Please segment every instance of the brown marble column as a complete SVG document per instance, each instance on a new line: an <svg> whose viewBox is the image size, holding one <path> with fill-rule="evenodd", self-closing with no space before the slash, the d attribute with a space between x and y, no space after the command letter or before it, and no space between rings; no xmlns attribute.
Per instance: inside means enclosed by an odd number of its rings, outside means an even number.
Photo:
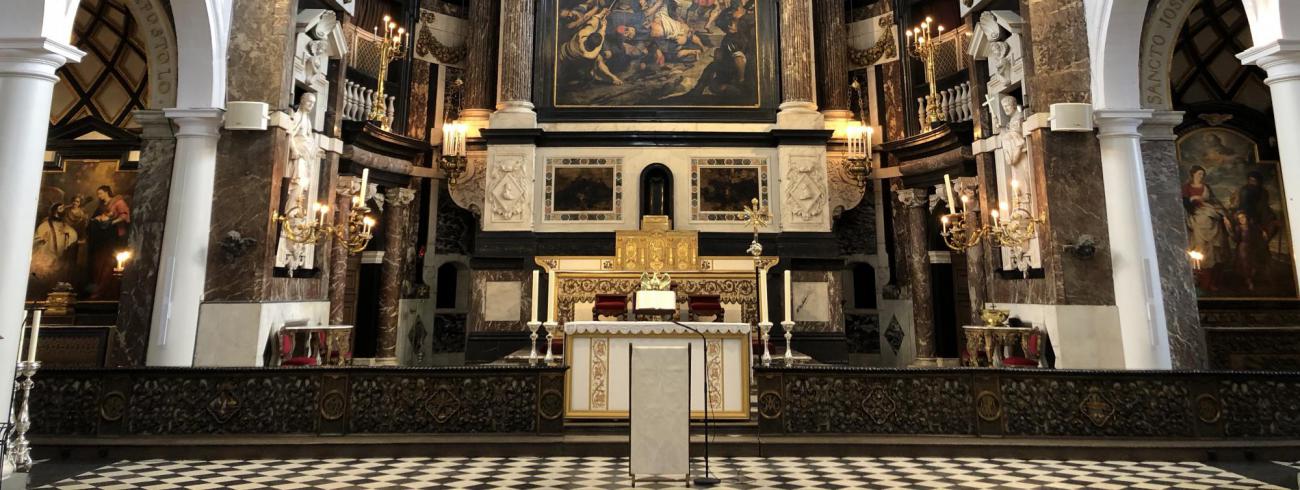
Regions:
<svg viewBox="0 0 1300 490"><path fill-rule="evenodd" d="M501 18L498 98L496 107L498 112L492 116L491 126L509 128L535 127L536 123L536 115L533 111L534 106L531 101L533 68L533 45L535 0L501 0Z"/></svg>
<svg viewBox="0 0 1300 490"><path fill-rule="evenodd" d="M907 229L903 254L905 255L907 280L913 306L913 314L915 354L914 366L935 366L935 357L933 307L928 241L929 199L927 191L923 189L902 189L896 193L903 209L905 221L899 224Z"/></svg>
<svg viewBox="0 0 1300 490"><path fill-rule="evenodd" d="M1194 283L1195 279L1187 254L1189 244L1181 195L1182 177L1179 173L1173 128L1183 121L1183 112L1158 111L1139 128L1142 133L1141 150L1156 248L1156 253L1167 325L1171 364L1174 369L1205 369L1208 364L1205 336L1199 320L1199 307Z"/></svg>
<svg viewBox="0 0 1300 490"><path fill-rule="evenodd" d="M817 110L814 70L809 68L815 67L813 37L812 0L783 0L780 6L781 95L780 111L778 115L778 126L784 128L821 129L825 121Z"/></svg>
<svg viewBox="0 0 1300 490"><path fill-rule="evenodd" d="M378 338L376 344L375 363L379 365L396 365L398 323L399 317L404 246L407 239L406 232L409 208L416 194L414 190L406 188L391 188L385 192L385 204L383 215L385 232L384 253L381 271L379 304Z"/></svg>
<svg viewBox="0 0 1300 490"><path fill-rule="evenodd" d="M143 364L150 330L151 315L154 303L163 233L169 196L176 144L170 120L157 110L139 110L133 115L142 128L141 138L140 170L132 198L131 223L128 248L133 254L123 273L117 320L117 332L110 341L107 364L111 366L137 366Z"/></svg>
<svg viewBox="0 0 1300 490"><path fill-rule="evenodd" d="M971 325L978 325L982 323L978 312L988 301L988 292L987 287L988 275L987 264L983 259L984 253L983 240L965 251L965 261L969 302L971 306L970 317ZM963 195L968 196L964 216L965 222L978 227L980 223L979 202L979 179L975 177L962 177L954 180L954 184L959 196Z"/></svg>
<svg viewBox="0 0 1300 490"><path fill-rule="evenodd" d="M849 111L848 63L845 3L841 0L815 0L814 11L815 30L814 34L817 76L817 102L826 119L851 119L855 116Z"/></svg>
<svg viewBox="0 0 1300 490"><path fill-rule="evenodd" d="M351 253L343 240L335 237L331 239L329 257L330 262L329 271L329 289L328 296L330 304L330 311L329 320L331 325L339 325L344 323L345 297L345 291L347 287L347 266L349 257ZM339 227L345 227L352 208L353 198L360 190L360 180L353 176L339 176L336 181L336 189L333 207L335 211L334 226Z"/></svg>
<svg viewBox="0 0 1300 490"><path fill-rule="evenodd" d="M465 40L467 52L464 68L464 83L460 119L486 121L495 104L495 86L497 78L497 67L498 27L500 23L498 12L499 0L469 0L469 25L477 27L467 31Z"/></svg>

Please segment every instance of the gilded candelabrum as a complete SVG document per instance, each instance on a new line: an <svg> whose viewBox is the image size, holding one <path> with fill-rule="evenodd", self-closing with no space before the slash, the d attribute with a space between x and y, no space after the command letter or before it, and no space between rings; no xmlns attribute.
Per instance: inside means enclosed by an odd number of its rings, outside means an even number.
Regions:
<svg viewBox="0 0 1300 490"><path fill-rule="evenodd" d="M938 96L936 74L936 56L944 29L942 25L934 25L932 18L928 17L919 26L910 31L906 31L909 53L923 63L926 80L929 88L929 94L926 100L926 118L921 121L922 131L928 132L944 119L938 107Z"/></svg>
<svg viewBox="0 0 1300 490"><path fill-rule="evenodd" d="M359 253L365 249L373 237L372 230L376 220L369 215L370 209L365 205L363 197L357 196L354 201L345 224L341 226L332 227L332 231L335 237L344 243L349 253L354 254Z"/></svg>
<svg viewBox="0 0 1300 490"><path fill-rule="evenodd" d="M869 103L862 93L862 85L856 78L851 84L850 97L857 97L859 110L858 119L845 128L845 134L847 146L846 158L848 173L853 177L860 188L865 189L870 179L872 169L871 164L873 159L872 150L874 139L874 127L867 123L865 109Z"/></svg>
<svg viewBox="0 0 1300 490"><path fill-rule="evenodd" d="M307 193L305 190L297 195L293 205L284 214L276 213L274 220L280 224L285 238L297 244L317 244L330 233L330 228L326 223L329 207L314 201L309 207L307 203Z"/></svg>
<svg viewBox="0 0 1300 490"><path fill-rule="evenodd" d="M1013 179L1011 183L1011 189L1014 208L1005 201L1000 202L999 209L990 212L990 224L980 226L972 213L968 212L968 199L964 194L961 198L961 210L959 214L953 204L949 205L949 214L941 217L942 228L941 233L948 247L955 251L963 251L978 244L984 239L988 239L997 246L1019 250L1036 237L1038 226L1044 222L1043 216L1036 217L1029 209L1031 203L1028 195L1020 190L1018 182ZM946 183L949 201L952 201L952 189L950 183Z"/></svg>
<svg viewBox="0 0 1300 490"><path fill-rule="evenodd" d="M765 300L761 275L766 267L765 261L762 257L763 247L758 241L758 234L760 229L769 225L771 218L770 214L766 208L760 206L758 198L754 198L749 206L746 206L742 212L738 213L738 218L752 228L753 238L747 250L753 257L755 272L755 289L758 296L756 303L759 309L756 322L759 329L763 348L763 354L761 358L764 365L769 365L772 359L769 345L771 324L763 315Z"/></svg>
<svg viewBox="0 0 1300 490"><path fill-rule="evenodd" d="M399 26L386 14L383 19L385 34L376 41L379 52L377 84L371 111L367 119L379 122L382 129L386 131L391 130L391 118L387 116L385 86L389 64L395 59L403 58L406 54L408 39L405 29ZM378 28L376 28L374 34L378 37Z"/></svg>

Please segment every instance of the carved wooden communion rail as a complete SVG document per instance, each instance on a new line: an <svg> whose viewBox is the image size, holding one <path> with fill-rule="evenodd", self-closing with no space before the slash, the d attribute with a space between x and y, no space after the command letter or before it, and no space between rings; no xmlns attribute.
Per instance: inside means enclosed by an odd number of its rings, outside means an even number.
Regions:
<svg viewBox="0 0 1300 490"><path fill-rule="evenodd" d="M37 437L193 436L227 434L288 435L484 433L560 433L563 428L563 380L565 367L468 366L437 368L183 368L48 369L35 376L31 409L33 423L30 434Z"/></svg>
<svg viewBox="0 0 1300 490"><path fill-rule="evenodd" d="M765 435L828 434L919 435L998 437L1120 438L1158 440L1200 439L1219 440L1300 439L1300 372L1251 373L1228 371L1179 372L1159 371L1096 371L964 369L884 369L811 366L782 368L756 368L760 433Z"/></svg>

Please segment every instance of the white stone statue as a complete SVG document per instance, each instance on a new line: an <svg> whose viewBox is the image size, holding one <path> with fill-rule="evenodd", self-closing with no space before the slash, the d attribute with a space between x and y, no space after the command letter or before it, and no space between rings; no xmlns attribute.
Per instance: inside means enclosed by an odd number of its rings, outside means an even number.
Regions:
<svg viewBox="0 0 1300 490"><path fill-rule="evenodd" d="M1007 93L1019 86L1023 79L1023 55L1021 33L1024 22L1018 15L1010 11L995 10L982 13L972 36L968 52L975 60L986 60L989 72L988 89L985 93L996 94Z"/></svg>
<svg viewBox="0 0 1300 490"><path fill-rule="evenodd" d="M311 92L305 92L300 97L298 107L290 117L289 144L289 160L290 166L287 175L291 180L289 196L296 198L298 192L306 192L305 184L313 175L313 169L317 167L320 159L320 152L312 117L316 102L316 95Z"/></svg>
<svg viewBox="0 0 1300 490"><path fill-rule="evenodd" d="M1024 114L1015 97L1008 95L1003 95L1000 99L1001 110L1006 116L1004 123L997 135L1002 150L1004 154L1006 164L1016 167L1024 160L1027 154L1026 138L1023 129Z"/></svg>

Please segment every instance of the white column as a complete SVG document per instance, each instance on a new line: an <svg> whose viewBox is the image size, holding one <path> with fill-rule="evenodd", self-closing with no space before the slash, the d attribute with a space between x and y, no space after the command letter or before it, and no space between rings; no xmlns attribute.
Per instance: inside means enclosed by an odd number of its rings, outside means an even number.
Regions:
<svg viewBox="0 0 1300 490"><path fill-rule="evenodd" d="M1114 289L1123 342L1125 365L1127 369L1171 369L1171 363L1156 249L1140 145L1141 135L1137 128L1152 115L1150 110L1098 110L1096 114L1100 143L1109 238L1107 247L1110 251Z"/></svg>
<svg viewBox="0 0 1300 490"><path fill-rule="evenodd" d="M1285 204L1290 228L1293 234L1300 230L1300 139L1295 136L1300 133L1300 41L1283 39L1254 47L1238 55L1244 64L1260 66L1270 75L1265 81L1271 91L1275 117L1275 122L1281 165L1283 189L1286 199ZM1300 242L1292 238L1293 257L1300 257Z"/></svg>
<svg viewBox="0 0 1300 490"><path fill-rule="evenodd" d="M192 366L200 305L204 295L218 138L223 113L221 109L206 108L202 109L167 109L164 114L177 124L175 162L169 198L146 363L151 366Z"/></svg>
<svg viewBox="0 0 1300 490"><path fill-rule="evenodd" d="M0 414L8 414L17 358L17 343L22 333L19 322L24 310L32 250L32 235L35 224L49 122L53 88L58 79L55 71L65 63L79 61L84 53L69 45L43 38L0 40L0 142L0 194L5 202L0 208L0 282L0 348L0 394Z"/></svg>

